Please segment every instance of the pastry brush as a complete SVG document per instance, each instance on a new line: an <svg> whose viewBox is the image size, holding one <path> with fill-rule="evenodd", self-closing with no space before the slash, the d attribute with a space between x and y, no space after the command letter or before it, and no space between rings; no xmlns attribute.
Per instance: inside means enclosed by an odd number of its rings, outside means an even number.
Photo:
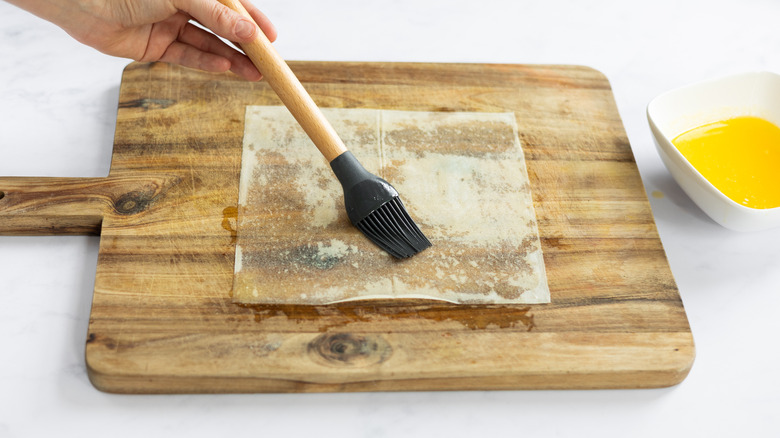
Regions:
<svg viewBox="0 0 780 438"><path fill-rule="evenodd" d="M258 27L253 41L239 45L251 60L328 162L343 188L345 205L349 219L364 235L378 246L396 258L409 258L432 245L406 211L397 191L385 180L367 171L347 148L284 60L273 47L268 39ZM254 21L239 0L218 0L223 4L238 12L248 19Z"/></svg>

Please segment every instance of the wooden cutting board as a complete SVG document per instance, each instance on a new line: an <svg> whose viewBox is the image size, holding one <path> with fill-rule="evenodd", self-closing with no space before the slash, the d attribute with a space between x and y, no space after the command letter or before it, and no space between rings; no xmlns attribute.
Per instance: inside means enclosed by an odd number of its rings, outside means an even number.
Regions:
<svg viewBox="0 0 780 438"><path fill-rule="evenodd" d="M97 274L86 345L86 363L91 381L100 390L115 392L275 392L561 388L636 388L674 385L686 377L695 356L692 335L607 78L587 67L519 65L295 62L290 65L319 106L427 111L514 112L530 178L552 303L519 306L465 305L410 300L362 302L317 306L235 304L232 295L239 179L245 106L281 104L266 83L248 83L227 75L207 74L169 65L132 63L123 74L113 156L108 178L0 178L0 234L101 234Z"/></svg>

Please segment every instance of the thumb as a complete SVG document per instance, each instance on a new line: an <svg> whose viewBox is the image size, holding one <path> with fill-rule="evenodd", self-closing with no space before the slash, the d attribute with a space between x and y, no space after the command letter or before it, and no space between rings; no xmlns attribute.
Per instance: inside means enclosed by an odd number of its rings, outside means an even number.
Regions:
<svg viewBox="0 0 780 438"><path fill-rule="evenodd" d="M207 27L218 35L231 41L240 42L250 42L256 34L257 30L257 25L231 9L216 0L174 0L174 6L187 13L203 25Z"/></svg>

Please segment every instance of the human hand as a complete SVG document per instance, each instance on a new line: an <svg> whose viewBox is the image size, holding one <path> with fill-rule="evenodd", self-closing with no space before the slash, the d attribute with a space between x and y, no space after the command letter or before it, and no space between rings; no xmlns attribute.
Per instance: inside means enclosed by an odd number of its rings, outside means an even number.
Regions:
<svg viewBox="0 0 780 438"><path fill-rule="evenodd" d="M227 40L238 43L250 42L260 30L273 42L276 38L276 30L268 18L248 0L240 0L260 28L216 0L8 0L13 3L59 26L77 40L106 54L142 61L163 61L212 72L223 72L229 70L248 80L256 81L261 78L260 73L246 56L221 40L213 34L190 22L194 20Z"/></svg>

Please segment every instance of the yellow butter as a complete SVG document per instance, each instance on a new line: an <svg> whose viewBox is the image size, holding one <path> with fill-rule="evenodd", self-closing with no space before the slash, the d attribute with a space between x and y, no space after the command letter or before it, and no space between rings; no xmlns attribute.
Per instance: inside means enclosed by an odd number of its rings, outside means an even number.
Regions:
<svg viewBox="0 0 780 438"><path fill-rule="evenodd" d="M687 131L674 138L672 142L687 160L714 186L729 198L742 205L758 209L774 208L780 206L780 127L758 117L746 116L706 124Z"/></svg>

